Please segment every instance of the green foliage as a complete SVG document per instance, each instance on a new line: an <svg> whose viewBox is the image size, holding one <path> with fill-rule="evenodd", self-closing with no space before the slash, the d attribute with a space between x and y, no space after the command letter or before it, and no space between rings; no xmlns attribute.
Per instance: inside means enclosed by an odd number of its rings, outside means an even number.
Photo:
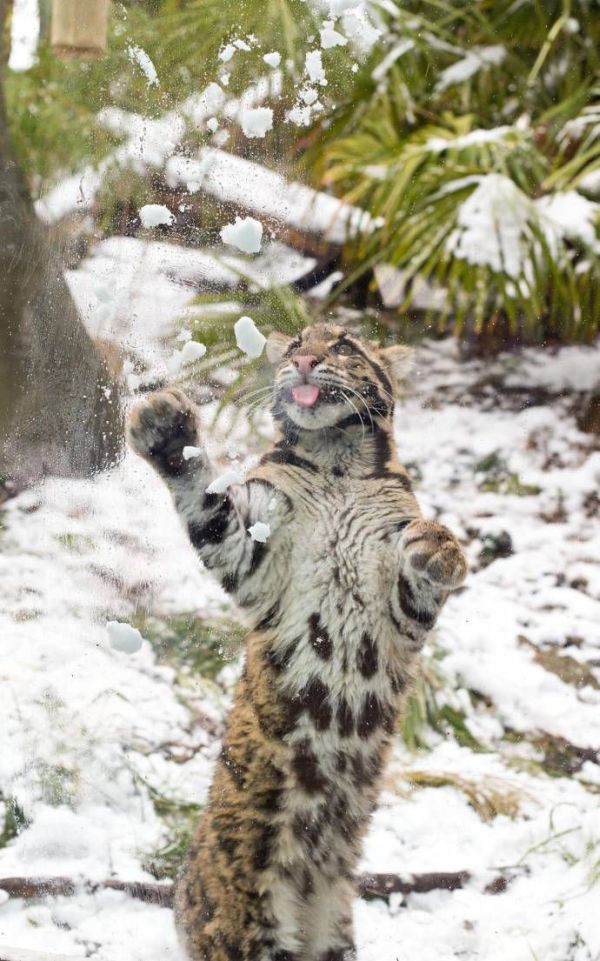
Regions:
<svg viewBox="0 0 600 961"><path fill-rule="evenodd" d="M161 662L170 664L191 674L214 679L224 665L239 653L245 629L235 621L221 620L214 622L206 622L197 618L183 615L165 618L142 615L137 615L132 622L151 643Z"/></svg>
<svg viewBox="0 0 600 961"><path fill-rule="evenodd" d="M0 800L4 805L4 821L0 835L0 850L8 844L24 830L30 823L16 797L11 795L5 798L0 794Z"/></svg>
<svg viewBox="0 0 600 961"><path fill-rule="evenodd" d="M541 199L586 186L585 177L600 167L599 93L600 89L600 22L588 0L534 5L490 2L425 3L407 2L388 16L385 46L374 52L354 87L322 126L305 161L318 179L348 200L362 205L379 221L371 234L355 239L351 255L365 270L381 262L397 266L403 273L406 291L401 310L412 309L418 280L426 279L442 296L444 306L429 309L426 320L458 334L492 334L500 330L507 338L537 340L554 338L590 340L598 330L600 269L597 238L570 230L550 232ZM488 242L499 244L501 258L507 253L499 239L517 213L517 228L509 243L516 245L517 264L482 257L480 248L466 254L459 243L465 201L485 182L498 197L489 214Z"/></svg>
<svg viewBox="0 0 600 961"><path fill-rule="evenodd" d="M149 785L144 780L144 786L149 792L156 813L164 822L167 835L165 843L144 857L143 865L157 880L168 879L175 879L188 847L203 805L193 802L183 801L168 797Z"/></svg>
<svg viewBox="0 0 600 961"><path fill-rule="evenodd" d="M517 474L509 470L505 460L498 451L494 451L481 459L475 467L475 471L479 478L478 485L480 490L504 495L525 496L533 496L541 493L541 488L537 485L523 483Z"/></svg>

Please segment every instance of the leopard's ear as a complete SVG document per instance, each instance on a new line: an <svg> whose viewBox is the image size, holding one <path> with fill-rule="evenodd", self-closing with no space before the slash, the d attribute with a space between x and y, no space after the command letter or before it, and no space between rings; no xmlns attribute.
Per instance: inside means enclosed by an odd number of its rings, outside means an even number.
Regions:
<svg viewBox="0 0 600 961"><path fill-rule="evenodd" d="M273 330L268 337L266 345L266 355L269 362L274 366L278 365L281 361L285 352L293 338L279 332Z"/></svg>
<svg viewBox="0 0 600 961"><path fill-rule="evenodd" d="M405 379L409 372L412 366L414 353L413 349L404 345L393 345L381 350L382 355L395 380L400 381Z"/></svg>

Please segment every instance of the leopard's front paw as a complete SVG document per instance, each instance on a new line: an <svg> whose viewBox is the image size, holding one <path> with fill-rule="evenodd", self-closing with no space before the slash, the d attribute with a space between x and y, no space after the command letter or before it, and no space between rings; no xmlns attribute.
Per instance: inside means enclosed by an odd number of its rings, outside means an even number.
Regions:
<svg viewBox="0 0 600 961"><path fill-rule="evenodd" d="M137 453L149 461L160 470L168 474L177 474L184 468L183 450L185 446L194 446L197 441L197 416L193 405L183 392L175 388L170 388L150 394L133 408L128 421L128 442Z"/></svg>
<svg viewBox="0 0 600 961"><path fill-rule="evenodd" d="M417 520L410 523L403 532L402 546L410 564L415 571L436 586L445 590L452 590L458 588L466 578L467 568L465 559L462 549L453 534L444 526L435 522Z"/></svg>

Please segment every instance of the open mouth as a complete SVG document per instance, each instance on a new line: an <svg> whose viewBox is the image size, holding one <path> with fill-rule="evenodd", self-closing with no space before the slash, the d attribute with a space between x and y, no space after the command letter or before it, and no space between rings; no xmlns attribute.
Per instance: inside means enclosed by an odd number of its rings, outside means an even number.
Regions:
<svg viewBox="0 0 600 961"><path fill-rule="evenodd" d="M308 408L315 406L320 394L320 390L318 386L306 383L293 387L291 392L293 400L300 406Z"/></svg>

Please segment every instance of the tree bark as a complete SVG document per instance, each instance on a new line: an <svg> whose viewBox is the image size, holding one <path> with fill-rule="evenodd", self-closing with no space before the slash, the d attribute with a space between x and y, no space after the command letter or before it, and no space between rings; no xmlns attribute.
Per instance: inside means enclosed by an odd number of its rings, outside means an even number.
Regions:
<svg viewBox="0 0 600 961"><path fill-rule="evenodd" d="M123 436L119 390L103 356L85 330L64 278L62 259L45 226L39 223L11 144L1 75L0 80L0 482L10 481L18 489L48 474L73 477L87 476L112 464L118 456ZM5 0L0 0L0 35L5 23ZM4 71L5 57L0 49L0 69Z"/></svg>

